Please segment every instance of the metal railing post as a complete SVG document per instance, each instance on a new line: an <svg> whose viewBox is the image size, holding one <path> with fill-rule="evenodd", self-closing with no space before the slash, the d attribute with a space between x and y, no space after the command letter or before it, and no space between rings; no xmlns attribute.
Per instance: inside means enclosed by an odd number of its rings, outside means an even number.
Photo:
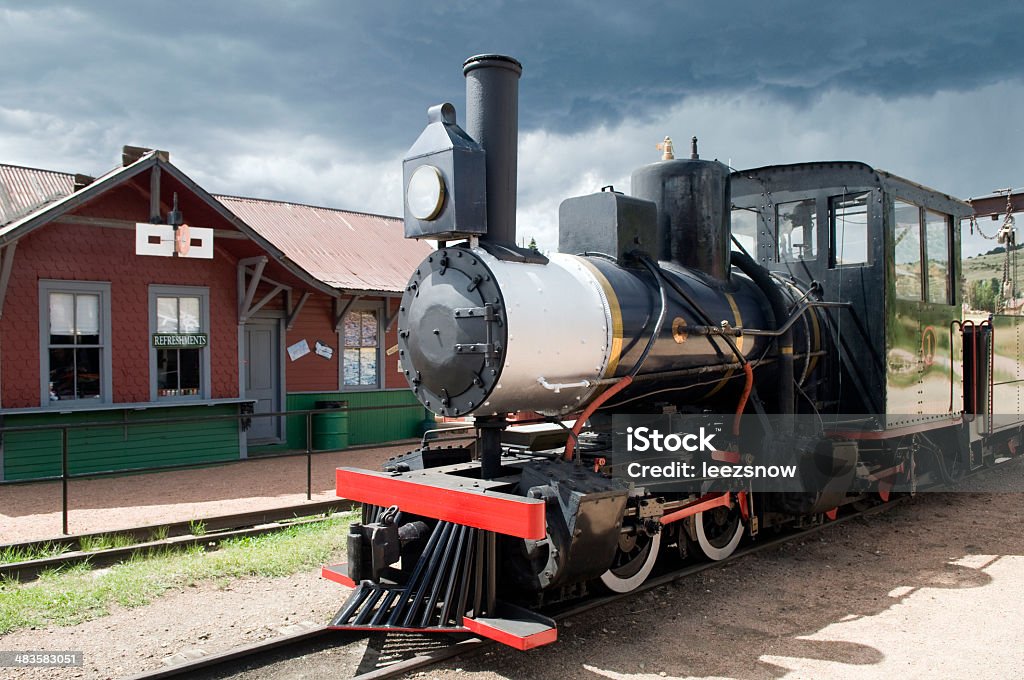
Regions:
<svg viewBox="0 0 1024 680"><path fill-rule="evenodd" d="M311 487L312 473L311 469L312 439L312 432L311 423L312 413L307 411L306 416L306 449L307 471L307 500L311 500Z"/></svg>
<svg viewBox="0 0 1024 680"><path fill-rule="evenodd" d="M68 516L68 432L67 427L62 427L61 432L62 464L62 471L61 475L62 479L62 529L63 535L69 535Z"/></svg>

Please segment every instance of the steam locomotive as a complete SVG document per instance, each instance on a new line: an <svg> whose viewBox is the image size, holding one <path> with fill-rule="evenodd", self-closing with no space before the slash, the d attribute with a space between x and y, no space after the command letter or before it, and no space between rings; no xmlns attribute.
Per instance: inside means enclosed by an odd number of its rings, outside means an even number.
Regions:
<svg viewBox="0 0 1024 680"><path fill-rule="evenodd" d="M548 255L515 245L519 61L495 54L466 60L467 124L463 130L450 103L429 108L428 124L403 161L406 237L437 239L438 247L411 275L398 315L399 362L422 405L444 418L472 418L473 440L463 445L430 444L390 461L383 472L338 468L337 495L363 502L362 520L349 528L347 565L323 568L325 576L355 588L330 625L348 629L470 631L525 650L554 641L558 632L543 607L602 589L625 593L641 585L666 553L720 560L764 529L828 521L842 507L952 479L1016 451L1022 431L1018 317L964 318L960 290L960 222L972 213L967 203L858 162L816 162L737 171L699 156L694 138L689 158L677 159L667 138L662 160L634 171L630 196L609 187L559 206L559 252ZM733 466L788 456L811 483L770 493L742 479L677 488L623 477L622 416L719 416L714 461ZM513 421L523 412L535 415L529 424Z"/></svg>

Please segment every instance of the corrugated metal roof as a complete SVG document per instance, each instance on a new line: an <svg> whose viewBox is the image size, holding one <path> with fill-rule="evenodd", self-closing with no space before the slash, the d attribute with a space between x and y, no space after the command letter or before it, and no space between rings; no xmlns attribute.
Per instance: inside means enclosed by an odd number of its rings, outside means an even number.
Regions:
<svg viewBox="0 0 1024 680"><path fill-rule="evenodd" d="M396 218L278 201L220 195L214 197L248 226L283 252L286 257L315 278L334 288L346 290L396 292L403 291L411 273L432 249L429 243L404 239L402 221ZM0 234L16 228L15 224L51 204L71 196L74 190L74 175L65 173L0 164ZM125 169L117 167L110 175Z"/></svg>
<svg viewBox="0 0 1024 680"><path fill-rule="evenodd" d="M405 239L402 221L396 218L277 201L217 195L218 199L243 221L283 251L287 257L315 277L338 289L399 292L404 291L410 275L432 249L427 242Z"/></svg>
<svg viewBox="0 0 1024 680"><path fill-rule="evenodd" d="M0 227L31 213L48 204L72 193L74 185L74 176L70 174L10 165L0 165Z"/></svg>

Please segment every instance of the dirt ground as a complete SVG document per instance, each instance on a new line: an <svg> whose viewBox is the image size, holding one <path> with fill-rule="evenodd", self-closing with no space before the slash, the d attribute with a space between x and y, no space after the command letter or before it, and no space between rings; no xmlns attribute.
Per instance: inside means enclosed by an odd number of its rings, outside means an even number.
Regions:
<svg viewBox="0 0 1024 680"><path fill-rule="evenodd" d="M1003 678L1024 677L1024 531L1014 518L1024 506L1024 494L1013 492L925 493L887 513L854 520L641 595L618 612L605 607L562 625L558 644L526 653L503 649L428 672L425 677L446 679L601 678L640 680L737 678L746 679L793 678ZM1001 466L1002 488L1019 490L1024 479L1024 459Z"/></svg>
<svg viewBox="0 0 1024 680"><path fill-rule="evenodd" d="M94 479L69 481L69 529L71 533L105 532L132 527L196 519L300 504L306 502L307 461L304 456L281 458L254 459L208 468ZM0 544L53 538L61 535L61 482L46 482L0 487ZM335 499L335 468L345 466L379 469L386 459L416 447L407 443L316 454L312 458L312 501Z"/></svg>
<svg viewBox="0 0 1024 680"><path fill-rule="evenodd" d="M924 494L884 514L857 519L639 596L614 609L605 606L561 625L557 644L525 653L503 648L419 673L417 677L454 679L597 678L656 680L663 678L1003 678L1024 676L1024 532L1016 521L1024 494L976 492ZM205 586L173 592L140 609L120 609L107 617L73 627L18 632L0 638L0 650L84 650L85 667L0 674L0 678L117 678L197 654L222 650L292 630L303 622L324 623L337 610L347 591L308 572L287 578L237 581L224 588ZM277 667L266 678L346 678L334 663ZM1023 488L1024 459L999 466L1007 488Z"/></svg>

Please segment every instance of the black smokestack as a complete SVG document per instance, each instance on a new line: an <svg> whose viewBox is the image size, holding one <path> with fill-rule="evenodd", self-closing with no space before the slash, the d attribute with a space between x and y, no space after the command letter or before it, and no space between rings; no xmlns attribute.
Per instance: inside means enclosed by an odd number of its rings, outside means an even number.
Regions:
<svg viewBox="0 0 1024 680"><path fill-rule="evenodd" d="M464 62L464 74L466 78L466 132L485 149L486 157L487 234L480 236L481 240L514 245L516 237L517 149L518 125L518 81L523 68L516 59L501 55L476 55Z"/></svg>

